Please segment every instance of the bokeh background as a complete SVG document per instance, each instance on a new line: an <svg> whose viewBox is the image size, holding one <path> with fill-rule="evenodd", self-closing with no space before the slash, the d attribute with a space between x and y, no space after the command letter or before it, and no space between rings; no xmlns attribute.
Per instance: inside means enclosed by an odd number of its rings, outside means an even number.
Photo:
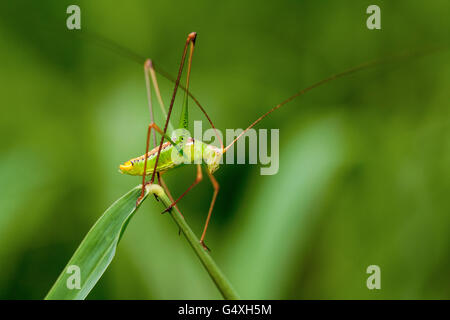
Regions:
<svg viewBox="0 0 450 320"><path fill-rule="evenodd" d="M42 299L96 219L116 199L140 182L138 178L118 174L118 164L144 152L146 128L149 120L142 66L66 29L67 5L79 4L82 12L82 31L100 34L152 60L175 77L186 34L196 30L198 37L190 86L219 129L244 128L261 114L300 89L327 76L366 61L405 51L447 45L450 38L450 5L447 0L423 1L278 1L274 2L212 1L40 1L1 1L0 8L1 113L0 120L0 299ZM243 298L286 299L450 299L450 107L450 55L447 49L427 56L390 63L333 82L293 101L260 124L259 128L280 128L280 169L278 175L261 177L259 165L226 165L216 173L221 189L207 238L213 256ZM170 218L160 215L161 208L150 197L131 221L111 265L88 298L93 299L215 299L221 297L195 255ZM213 190L207 179L179 204L194 231L200 235ZM195 169L188 167L166 174L166 181L177 196L195 179ZM382 30L367 30L365 10L371 3L381 6ZM375 264L381 267L381 290L366 289L366 267ZM159 77L164 99L168 105L173 84ZM204 119L199 111L192 106L191 119ZM178 119L181 94L173 118Z"/></svg>

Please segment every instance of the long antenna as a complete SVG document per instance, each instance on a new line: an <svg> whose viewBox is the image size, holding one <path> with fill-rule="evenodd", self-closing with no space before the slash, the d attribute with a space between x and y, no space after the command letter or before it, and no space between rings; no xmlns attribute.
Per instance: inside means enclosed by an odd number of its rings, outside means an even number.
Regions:
<svg viewBox="0 0 450 320"><path fill-rule="evenodd" d="M227 152L228 149L236 142L249 130L270 114L296 98L304 94L313 89L323 85L334 80L369 68L377 65L402 59L408 58L419 57L436 51L441 48L434 48L426 50L418 51L410 51L399 54L389 57L374 60L367 62L346 70L342 72L332 75L322 80L317 82L312 85L301 90L296 93L280 103L265 113L256 120L248 127L235 138L228 146L223 149L223 153Z"/></svg>

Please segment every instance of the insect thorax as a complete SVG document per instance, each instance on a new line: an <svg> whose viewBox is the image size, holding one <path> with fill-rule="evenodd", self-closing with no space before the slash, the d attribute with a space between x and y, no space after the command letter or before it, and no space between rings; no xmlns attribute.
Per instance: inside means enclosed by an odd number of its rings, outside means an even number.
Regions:
<svg viewBox="0 0 450 320"><path fill-rule="evenodd" d="M181 141L177 146L173 147L172 154L172 161L178 165L183 164L205 164L207 168L211 173L215 172L218 168L220 164L222 153L220 149L214 146L205 143L199 140L194 140L193 138L189 138L185 140L186 142ZM182 155L180 151L180 150L182 150Z"/></svg>

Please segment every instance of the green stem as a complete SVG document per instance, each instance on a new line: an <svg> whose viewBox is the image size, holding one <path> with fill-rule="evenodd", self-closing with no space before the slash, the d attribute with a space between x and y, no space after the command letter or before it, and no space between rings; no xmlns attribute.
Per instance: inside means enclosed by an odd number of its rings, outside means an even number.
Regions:
<svg viewBox="0 0 450 320"><path fill-rule="evenodd" d="M232 300L240 299L238 295L228 280L219 268L208 252L204 249L199 240L186 222L186 221L179 213L172 209L169 213L175 222L181 230L198 257L207 271L220 292L225 299ZM156 194L166 208L170 206L171 202L163 190L159 185L148 185L147 190L151 193Z"/></svg>

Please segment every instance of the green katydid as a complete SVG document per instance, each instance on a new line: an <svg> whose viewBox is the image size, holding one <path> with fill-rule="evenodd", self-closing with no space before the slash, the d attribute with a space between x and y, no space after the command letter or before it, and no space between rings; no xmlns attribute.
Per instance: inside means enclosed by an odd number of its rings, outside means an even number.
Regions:
<svg viewBox="0 0 450 320"><path fill-rule="evenodd" d="M206 172L213 186L214 191L206 220L200 240L201 245L206 249L208 249L204 242L205 236L220 186L213 175L220 165L222 157L232 145L238 141L245 133L274 111L301 95L313 89L336 79L393 59L403 58L419 54L410 52L398 55L394 57L371 61L330 76L310 86L299 91L269 110L258 118L237 136L228 146L224 147L222 140L216 131L216 136L221 145L220 148L189 137L180 137L174 141L167 133L169 128L174 130L170 123L170 118L178 88L181 87L184 91L184 97L181 115L178 128L187 129L189 121L188 112L188 101L191 97L208 120L213 129L216 130L210 118L198 101L189 91L189 81L196 38L196 33L192 32L188 35L183 51L177 77L175 81L159 70L163 76L174 82L175 86L167 113L162 100L156 77L156 71L151 60L147 59L144 64L144 68L148 103L151 117L151 122L148 127L145 154L132 159L119 166L120 172L129 175L142 176L142 192L138 202L142 200L146 185L154 183L156 177L173 203L163 212L169 211L174 207L181 216L176 204L194 187L203 179L202 166ZM175 162L172 157L174 149L182 156L189 158L190 163L197 163L197 174L194 182L175 201L161 176L166 172L184 165L186 162ZM161 109L166 118L163 130L155 124L153 114L151 92L152 83ZM188 60L186 82L184 87L179 84L183 72L186 56ZM157 146L155 130L162 136L160 142ZM154 148L149 150L152 131ZM146 182L146 175L151 175L150 181ZM429 50L421 53L427 53Z"/></svg>
<svg viewBox="0 0 450 320"><path fill-rule="evenodd" d="M156 175L171 199L172 203L164 212L171 210L192 188L202 180L202 166L203 164L214 188L214 193L200 242L205 249L208 249L204 242L204 239L214 205L220 186L212 174L217 170L222 156L225 151L222 141L220 149L216 147L188 137L181 137L175 141L167 136L167 130L170 122L170 118L183 69L187 53L188 47L190 47L188 61L187 73L185 89L185 94L179 126L179 128L187 130L189 121L188 114L188 100L189 80L196 37L196 33L193 32L188 35L184 48L179 70L167 115L164 130L161 130L154 122L151 98L151 78L157 95L159 103L164 113L165 111L159 90L154 69L151 60L146 60L144 67L148 100L151 119L147 134L146 151L144 155L130 160L119 166L120 171L125 174L142 176L142 193L138 200L138 204L144 195L146 184L153 183ZM170 170L178 167L184 164L184 162L176 163L172 156L174 148L178 148L177 150L182 156L188 154L191 161L197 163L197 175L195 180L191 185L178 199L174 201L167 187L161 177L162 174ZM153 129L161 135L161 140L159 146L149 151L150 140ZM151 180L147 183L145 180L147 174L152 174ZM154 134L154 144L156 147L156 135ZM202 110L210 121L209 117L203 109ZM168 140L164 144L164 139Z"/></svg>

